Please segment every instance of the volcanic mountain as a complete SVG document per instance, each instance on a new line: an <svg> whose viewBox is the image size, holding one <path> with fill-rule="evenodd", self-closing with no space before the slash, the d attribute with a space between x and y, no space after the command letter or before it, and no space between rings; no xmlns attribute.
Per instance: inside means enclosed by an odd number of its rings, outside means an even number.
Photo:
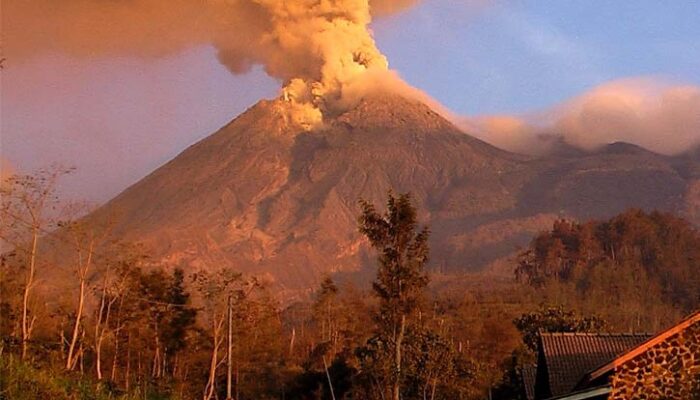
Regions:
<svg viewBox="0 0 700 400"><path fill-rule="evenodd" d="M419 209L419 218L432 229L432 267L444 272L478 271L502 263L537 232L561 216L584 218L609 216L631 206L649 209L682 210L697 200L687 198L690 177L682 171L687 162L661 156L629 145L615 144L594 152L533 158L505 152L467 135L424 104L393 95L370 95L348 110L325 120L324 126L311 131L296 123L289 113L289 104L282 100L261 101L214 134L198 142L87 217L96 221L116 215L115 233L122 238L145 243L159 261L188 268L219 268L227 265L247 273L267 275L282 289L297 291L312 287L323 275L360 273L374 262L365 242L357 230L358 199L363 198L382 206L388 191L411 192Z"/></svg>

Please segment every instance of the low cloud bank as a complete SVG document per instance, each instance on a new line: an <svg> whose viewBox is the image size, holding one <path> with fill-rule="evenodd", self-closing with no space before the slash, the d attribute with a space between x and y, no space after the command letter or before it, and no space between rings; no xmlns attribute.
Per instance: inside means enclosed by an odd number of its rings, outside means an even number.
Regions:
<svg viewBox="0 0 700 400"><path fill-rule="evenodd" d="M546 153L557 138L570 145L587 151L615 142L628 142L662 154L675 155L700 145L700 86L670 83L650 78L635 78L615 81L603 84L579 96L536 114L521 116L495 115L456 119L457 124L466 131L498 147L511 151L532 154Z"/></svg>

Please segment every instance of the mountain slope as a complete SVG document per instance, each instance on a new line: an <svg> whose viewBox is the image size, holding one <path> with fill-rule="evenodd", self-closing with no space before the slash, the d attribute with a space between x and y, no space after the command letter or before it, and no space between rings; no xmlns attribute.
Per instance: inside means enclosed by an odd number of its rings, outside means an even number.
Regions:
<svg viewBox="0 0 700 400"><path fill-rule="evenodd" d="M359 197L382 204L388 190L412 192L420 211L420 218L432 227L432 266L443 271L474 271L508 256L535 233L547 227L558 216L590 217L607 216L629 207L680 209L687 183L666 158L643 151L628 151L620 146L566 158L533 159L502 151L467 135L421 103L389 95L369 96L350 110L327 121L325 127L309 133L290 118L288 104L280 100L260 102L213 135L197 143L99 209L88 218L99 220L117 215L115 232L126 239L145 242L160 260L189 268L231 266L246 272L269 275L282 288L295 291L313 286L326 273L353 273L373 264L355 224Z"/></svg>

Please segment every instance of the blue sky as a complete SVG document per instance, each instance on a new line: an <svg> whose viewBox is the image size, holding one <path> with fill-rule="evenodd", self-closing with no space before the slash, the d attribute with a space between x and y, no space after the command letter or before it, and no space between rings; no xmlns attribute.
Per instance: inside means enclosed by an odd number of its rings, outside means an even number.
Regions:
<svg viewBox="0 0 700 400"><path fill-rule="evenodd" d="M700 86L700 1L545 0L529 1L449 0L426 0L418 6L397 15L378 20L372 26L380 49L387 55L392 68L397 69L409 83L425 91L457 113L469 116L489 114L525 114L551 107L609 81L634 77L650 77ZM213 47L201 46L160 58L73 58L60 54L41 54L20 64L9 61L2 73L0 161L5 160L15 169L29 171L55 162L77 166L79 171L66 186L68 192L99 201L108 199L200 139L206 137L260 99L276 96L280 83L264 75L260 67L245 75L233 76L217 60Z"/></svg>
<svg viewBox="0 0 700 400"><path fill-rule="evenodd" d="M400 15L375 23L374 28L379 47L387 54L392 67L398 69L408 82L425 90L455 111L465 114L500 113L519 113L544 107L576 95L606 81L634 76L653 76L700 85L700 1L660 1L638 0L632 1L596 0L562 1L549 0L500 2L479 7L465 7L462 1L428 0L418 7Z"/></svg>

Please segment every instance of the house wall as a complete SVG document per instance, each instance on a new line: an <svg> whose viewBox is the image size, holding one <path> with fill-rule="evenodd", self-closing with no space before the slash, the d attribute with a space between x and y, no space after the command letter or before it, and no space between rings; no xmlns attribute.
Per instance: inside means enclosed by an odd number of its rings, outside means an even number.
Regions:
<svg viewBox="0 0 700 400"><path fill-rule="evenodd" d="M617 368L611 379L612 389L609 400L643 400L700 399L700 323L695 323L677 334L673 335Z"/></svg>

